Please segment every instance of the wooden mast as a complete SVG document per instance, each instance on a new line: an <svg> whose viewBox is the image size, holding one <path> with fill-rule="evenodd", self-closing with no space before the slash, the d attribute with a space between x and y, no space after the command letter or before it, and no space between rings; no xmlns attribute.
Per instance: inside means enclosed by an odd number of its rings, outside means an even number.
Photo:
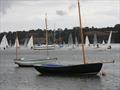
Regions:
<svg viewBox="0 0 120 90"><path fill-rule="evenodd" d="M54 47L55 45L55 23L54 26L54 37L53 35L54 41Z"/></svg>
<svg viewBox="0 0 120 90"><path fill-rule="evenodd" d="M48 56L48 33L47 28L48 30L47 25L47 12L45 15L45 21L46 33L46 42L47 54Z"/></svg>
<svg viewBox="0 0 120 90"><path fill-rule="evenodd" d="M81 42L82 49L83 59L84 64L88 63L86 61L85 51L84 44L84 39L82 27L82 22L81 17L80 4L79 0L78 1L78 11L79 17L80 29Z"/></svg>
<svg viewBox="0 0 120 90"><path fill-rule="evenodd" d="M15 41L16 45L16 60L18 60L18 45L17 41L18 37L17 34L17 30L16 33L16 37Z"/></svg>

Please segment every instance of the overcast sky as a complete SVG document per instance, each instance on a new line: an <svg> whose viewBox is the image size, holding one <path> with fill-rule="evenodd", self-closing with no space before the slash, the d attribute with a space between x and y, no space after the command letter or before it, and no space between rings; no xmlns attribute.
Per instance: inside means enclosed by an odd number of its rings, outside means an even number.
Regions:
<svg viewBox="0 0 120 90"><path fill-rule="evenodd" d="M51 29L55 29L60 28L64 29L65 27L68 28L72 28L75 26L79 26L78 16L77 9L77 0L0 0L0 32L17 31L21 31L25 30L27 31L31 29L35 29L39 28L44 29L45 27L44 21L45 13L47 13L48 17L48 28ZM86 27L92 27L92 26L100 28L109 26L112 27L116 24L119 24L120 22L120 0L81 0L81 9L83 26Z"/></svg>

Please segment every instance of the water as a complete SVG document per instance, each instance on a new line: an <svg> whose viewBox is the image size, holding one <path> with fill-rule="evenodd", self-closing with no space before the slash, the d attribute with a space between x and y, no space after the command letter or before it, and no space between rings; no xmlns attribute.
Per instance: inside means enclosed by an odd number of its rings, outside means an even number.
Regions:
<svg viewBox="0 0 120 90"><path fill-rule="evenodd" d="M33 68L28 68L18 67L18 66L14 64L13 60L15 57L15 49L11 48L4 50L0 50L0 90L120 90L120 50L118 49L106 50L108 51L103 50L99 50L91 49L87 51L87 57L89 58L89 62L98 61L109 61L114 59L115 61L115 63L114 64L110 63L108 64L104 64L102 71L103 72L107 75L103 76L99 74L96 76L42 76ZM79 49L71 50L65 50L61 49L63 50L56 50L52 51L52 49L49 53L51 57L58 57L58 61L65 64L73 64L82 63L82 58L81 53ZM20 48L19 55L19 57L30 58L35 58L46 57L46 52L44 51L33 51L29 49L26 49Z"/></svg>

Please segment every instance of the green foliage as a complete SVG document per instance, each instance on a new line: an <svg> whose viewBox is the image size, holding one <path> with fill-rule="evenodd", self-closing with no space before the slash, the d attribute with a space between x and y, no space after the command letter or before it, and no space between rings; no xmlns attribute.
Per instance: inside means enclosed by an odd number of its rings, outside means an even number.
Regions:
<svg viewBox="0 0 120 90"><path fill-rule="evenodd" d="M113 31L112 40L112 42L116 43L120 43L120 24L117 24L113 27L101 28L97 28L93 27L91 28L87 27L83 28L84 34L84 40L85 38L85 37L87 34L90 40L90 43L93 43L93 36L95 32L97 34L97 38L100 43L104 40L107 41L109 34L110 31ZM68 29L66 28L63 30L59 28L58 29L54 31L55 30L48 30L49 41L52 45L54 42L59 43L64 43L62 42L68 43L68 38L70 33L71 33L73 38L73 42L75 43L75 38L76 36L79 43L81 42L80 39L80 31L79 33L80 28L79 27L75 27L72 29ZM45 35L46 31L38 28L39 29L34 30L36 29L34 29L27 31L17 31L17 33L19 40L20 44L24 44L25 40L30 38L31 34L32 36L33 34L34 40L37 40L35 39L36 37L39 41L39 38L45 38ZM14 44L16 36L16 32L7 32L9 33L4 32L2 33L0 33L0 43L1 41L3 36L6 35L7 35L8 43L10 43ZM36 42L38 41L36 41L34 41Z"/></svg>

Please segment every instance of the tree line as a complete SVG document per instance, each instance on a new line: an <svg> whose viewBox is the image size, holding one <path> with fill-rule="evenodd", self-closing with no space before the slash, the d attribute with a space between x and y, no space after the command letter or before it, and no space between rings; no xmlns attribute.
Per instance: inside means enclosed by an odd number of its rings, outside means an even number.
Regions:
<svg viewBox="0 0 120 90"><path fill-rule="evenodd" d="M93 27L89 28L90 27L85 27L83 28L84 34L84 40L86 36L86 34L89 38L90 43L93 43L94 34L96 34L97 35L98 43L100 43L104 40L107 44L107 42L109 35L110 31L114 32L112 34L112 38L111 42L114 43L120 43L120 24L116 24L114 27L98 28ZM47 30L48 31L48 35L49 39L48 37L49 44L57 43L58 44L66 43L67 45L69 36L71 33L73 38L73 43L75 43L75 38L77 38L78 43L81 43L80 36L80 28L78 27L74 27L71 29L65 28L64 30L60 28L59 28L56 30ZM34 44L43 43L45 43L45 40L46 30L43 30L38 28L39 29L34 29L27 31L17 31L17 35L19 39L20 44L24 44L24 43L27 39L28 41L31 36L32 34L34 38ZM12 46L15 42L16 34L16 32L11 32L12 31L8 32L4 32L0 33L0 43L4 35L6 35L9 45L11 42Z"/></svg>

